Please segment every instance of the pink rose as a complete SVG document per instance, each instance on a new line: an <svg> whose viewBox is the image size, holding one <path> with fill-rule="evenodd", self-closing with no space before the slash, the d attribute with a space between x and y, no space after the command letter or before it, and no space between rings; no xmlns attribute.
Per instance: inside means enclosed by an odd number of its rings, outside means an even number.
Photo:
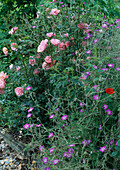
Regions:
<svg viewBox="0 0 120 170"><path fill-rule="evenodd" d="M18 27L15 27L11 28L11 31L7 32L12 35L13 34L17 32L15 31L19 28Z"/></svg>
<svg viewBox="0 0 120 170"><path fill-rule="evenodd" d="M65 50L66 48L65 43L61 42L59 45L59 49L61 50Z"/></svg>
<svg viewBox="0 0 120 170"><path fill-rule="evenodd" d="M53 45L58 46L56 45L60 44L60 40L56 39L51 39L50 41Z"/></svg>
<svg viewBox="0 0 120 170"><path fill-rule="evenodd" d="M53 8L49 14L50 15L59 15L57 14L61 11L56 8L54 8L54 10Z"/></svg>
<svg viewBox="0 0 120 170"><path fill-rule="evenodd" d="M0 87L1 89L5 88L5 81L2 79L0 79Z"/></svg>
<svg viewBox="0 0 120 170"><path fill-rule="evenodd" d="M71 37L71 40L74 40L74 37Z"/></svg>
<svg viewBox="0 0 120 170"><path fill-rule="evenodd" d="M65 37L67 38L68 37L68 33L64 34Z"/></svg>
<svg viewBox="0 0 120 170"><path fill-rule="evenodd" d="M29 59L29 65L30 63L33 67L35 63L35 60L32 56L30 56ZM32 58L34 59L30 59L31 58Z"/></svg>
<svg viewBox="0 0 120 170"><path fill-rule="evenodd" d="M6 47L3 48L3 53L7 56L8 55L8 51Z"/></svg>
<svg viewBox="0 0 120 170"><path fill-rule="evenodd" d="M47 32L46 36L50 37L54 36L53 37L56 35L52 32L48 33Z"/></svg>
<svg viewBox="0 0 120 170"><path fill-rule="evenodd" d="M7 74L2 71L0 74L0 79L2 80L4 80L9 77L6 75Z"/></svg>
<svg viewBox="0 0 120 170"><path fill-rule="evenodd" d="M57 1L55 0L53 0L53 3Z"/></svg>
<svg viewBox="0 0 120 170"><path fill-rule="evenodd" d="M13 64L12 63L9 67L11 70L13 68Z"/></svg>
<svg viewBox="0 0 120 170"><path fill-rule="evenodd" d="M12 43L11 45L11 49L14 51L18 51L18 45L16 43Z"/></svg>
<svg viewBox="0 0 120 170"><path fill-rule="evenodd" d="M78 28L83 29L87 29L88 28L88 24L86 23L81 23L77 25Z"/></svg>
<svg viewBox="0 0 120 170"><path fill-rule="evenodd" d="M40 72L40 68L38 68L34 70L33 74L36 75L34 74L39 74Z"/></svg>
<svg viewBox="0 0 120 170"><path fill-rule="evenodd" d="M48 46L47 42L48 44L48 40L46 38L44 41L43 39L38 47L37 52L43 52L46 48Z"/></svg>
<svg viewBox="0 0 120 170"><path fill-rule="evenodd" d="M19 65L16 69L16 71L19 71L21 67Z"/></svg>
<svg viewBox="0 0 120 170"><path fill-rule="evenodd" d="M17 87L16 89L15 87L15 92L17 96L22 96L23 94L23 88L21 87Z"/></svg>
<svg viewBox="0 0 120 170"><path fill-rule="evenodd" d="M52 61L51 56L46 56L44 60L45 60L46 63L52 63Z"/></svg>
<svg viewBox="0 0 120 170"><path fill-rule="evenodd" d="M69 47L70 46L70 42L68 41L66 42L65 43L66 47Z"/></svg>
<svg viewBox="0 0 120 170"><path fill-rule="evenodd" d="M46 70L50 69L49 63L48 65L46 62L43 62L42 67L45 71Z"/></svg>
<svg viewBox="0 0 120 170"><path fill-rule="evenodd" d="M84 47L87 43L88 42L82 41L82 46Z"/></svg>

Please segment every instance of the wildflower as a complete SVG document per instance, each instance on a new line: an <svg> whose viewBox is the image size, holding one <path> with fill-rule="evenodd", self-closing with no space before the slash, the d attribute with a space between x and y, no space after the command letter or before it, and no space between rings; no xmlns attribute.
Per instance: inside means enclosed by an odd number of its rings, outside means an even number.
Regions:
<svg viewBox="0 0 120 170"><path fill-rule="evenodd" d="M27 124L23 125L23 128L26 129L30 128L30 124Z"/></svg>
<svg viewBox="0 0 120 170"><path fill-rule="evenodd" d="M23 94L23 88L21 87L17 87L16 89L15 87L15 92L17 96L22 96Z"/></svg>
<svg viewBox="0 0 120 170"><path fill-rule="evenodd" d="M36 26L32 26L32 28L36 28Z"/></svg>
<svg viewBox="0 0 120 170"><path fill-rule="evenodd" d="M109 109L104 112L107 112L108 115L111 115L111 111Z"/></svg>
<svg viewBox="0 0 120 170"><path fill-rule="evenodd" d="M56 8L54 8L54 10L53 8L49 14L50 15L58 15L60 11L61 10L59 10Z"/></svg>
<svg viewBox="0 0 120 170"><path fill-rule="evenodd" d="M59 161L60 160L56 159L52 161L55 166Z"/></svg>
<svg viewBox="0 0 120 170"><path fill-rule="evenodd" d="M53 133L49 133L48 139L49 138L53 137Z"/></svg>
<svg viewBox="0 0 120 170"><path fill-rule="evenodd" d="M53 152L55 148L51 148L49 151L49 153L52 153Z"/></svg>
<svg viewBox="0 0 120 170"><path fill-rule="evenodd" d="M94 65L93 68L96 69L97 69L97 66Z"/></svg>
<svg viewBox="0 0 120 170"><path fill-rule="evenodd" d="M13 34L17 32L15 31L19 28L18 27L15 27L11 28L11 31L7 32L12 35Z"/></svg>
<svg viewBox="0 0 120 170"><path fill-rule="evenodd" d="M108 107L109 106L104 104L102 108L107 109Z"/></svg>
<svg viewBox="0 0 120 170"><path fill-rule="evenodd" d="M88 39L92 37L93 36L89 33L88 32L86 38L83 39Z"/></svg>
<svg viewBox="0 0 120 170"><path fill-rule="evenodd" d="M93 87L95 90L98 86L99 85L94 85Z"/></svg>
<svg viewBox="0 0 120 170"><path fill-rule="evenodd" d="M49 119L53 118L55 115L53 114L51 115L50 115Z"/></svg>
<svg viewBox="0 0 120 170"><path fill-rule="evenodd" d="M68 117L68 115L64 115L60 118L63 120L66 120Z"/></svg>
<svg viewBox="0 0 120 170"><path fill-rule="evenodd" d="M114 65L115 64L107 64L107 66L112 68Z"/></svg>
<svg viewBox="0 0 120 170"><path fill-rule="evenodd" d="M31 108L27 111L30 112L35 108Z"/></svg>
<svg viewBox="0 0 120 170"><path fill-rule="evenodd" d="M85 105L85 103L84 105L81 101L80 104L81 107Z"/></svg>
<svg viewBox="0 0 120 170"><path fill-rule="evenodd" d="M32 116L32 113L28 113L27 115L27 119L28 118Z"/></svg>
<svg viewBox="0 0 120 170"><path fill-rule="evenodd" d="M82 113L86 110L84 109L80 109L79 113L80 112Z"/></svg>
<svg viewBox="0 0 120 170"><path fill-rule="evenodd" d="M50 170L50 167L48 167L43 170Z"/></svg>
<svg viewBox="0 0 120 170"><path fill-rule="evenodd" d="M74 151L74 149L70 148L69 147L68 152L73 153Z"/></svg>
<svg viewBox="0 0 120 170"><path fill-rule="evenodd" d="M104 24L100 26L103 28L106 28L107 26L108 25Z"/></svg>
<svg viewBox="0 0 120 170"><path fill-rule="evenodd" d="M87 51L85 52L90 55L91 54L91 50L89 50Z"/></svg>
<svg viewBox="0 0 120 170"><path fill-rule="evenodd" d="M31 87L29 86L25 89L27 90L31 90Z"/></svg>
<svg viewBox="0 0 120 170"><path fill-rule="evenodd" d="M45 60L46 63L52 63L52 61L51 56L46 56L44 60Z"/></svg>
<svg viewBox="0 0 120 170"><path fill-rule="evenodd" d="M100 124L99 127L100 125L99 130L103 129L102 128L102 126Z"/></svg>
<svg viewBox="0 0 120 170"><path fill-rule="evenodd" d="M102 146L104 147L100 147L99 151L103 152L108 149L105 147L107 146Z"/></svg>
<svg viewBox="0 0 120 170"><path fill-rule="evenodd" d="M69 158L72 156L72 153L68 152L67 153L66 157Z"/></svg>
<svg viewBox="0 0 120 170"><path fill-rule="evenodd" d="M34 126L39 127L42 125L40 124Z"/></svg>
<svg viewBox="0 0 120 170"><path fill-rule="evenodd" d="M83 164L87 162L86 161L83 157L82 161L83 160L82 164L83 162Z"/></svg>
<svg viewBox="0 0 120 170"><path fill-rule="evenodd" d="M46 163L48 162L48 158L47 157L43 157L43 160L42 158L43 163L47 164Z"/></svg>
<svg viewBox="0 0 120 170"><path fill-rule="evenodd" d="M12 63L9 67L11 70L13 68L13 64Z"/></svg>
<svg viewBox="0 0 120 170"><path fill-rule="evenodd" d="M63 157L66 157L68 152L64 152L63 155Z"/></svg>
<svg viewBox="0 0 120 170"><path fill-rule="evenodd" d="M59 111L59 108L57 108L56 111Z"/></svg>
<svg viewBox="0 0 120 170"><path fill-rule="evenodd" d="M75 146L75 144L71 144L67 146L73 147L71 146Z"/></svg>
<svg viewBox="0 0 120 170"><path fill-rule="evenodd" d="M0 79L0 87L1 89L5 88L5 81L2 79Z"/></svg>
<svg viewBox="0 0 120 170"><path fill-rule="evenodd" d="M115 146L117 146L118 142L119 141L116 141Z"/></svg>
<svg viewBox="0 0 120 170"><path fill-rule="evenodd" d="M100 70L107 71L108 71L108 68L103 68Z"/></svg>
<svg viewBox="0 0 120 170"><path fill-rule="evenodd" d="M112 88L106 88L105 91L107 94L111 94L115 93L115 90L114 92Z"/></svg>
<svg viewBox="0 0 120 170"><path fill-rule="evenodd" d="M42 151L44 150L44 145L43 145L39 147L39 150Z"/></svg>
<svg viewBox="0 0 120 170"><path fill-rule="evenodd" d="M118 71L120 71L120 68L119 67L115 69Z"/></svg>
<svg viewBox="0 0 120 170"><path fill-rule="evenodd" d="M16 71L19 71L21 67L19 65L16 69Z"/></svg>
<svg viewBox="0 0 120 170"><path fill-rule="evenodd" d="M99 100L101 98L97 95L94 95L93 98L95 100Z"/></svg>
<svg viewBox="0 0 120 170"><path fill-rule="evenodd" d="M110 140L109 143L111 145L115 142L112 140Z"/></svg>
<svg viewBox="0 0 120 170"><path fill-rule="evenodd" d="M40 68L38 68L34 70L33 72L34 76L35 74L39 74L40 72Z"/></svg>
<svg viewBox="0 0 120 170"><path fill-rule="evenodd" d="M65 50L66 49L65 44L66 43L61 42L59 45L59 49L61 50Z"/></svg>
<svg viewBox="0 0 120 170"><path fill-rule="evenodd" d="M94 43L98 42L98 39L96 39L92 42Z"/></svg>
<svg viewBox="0 0 120 170"><path fill-rule="evenodd" d="M68 37L68 33L64 34L65 37L67 38Z"/></svg>
<svg viewBox="0 0 120 170"><path fill-rule="evenodd" d="M68 41L66 41L65 44L66 47L69 47L70 46L70 42Z"/></svg>

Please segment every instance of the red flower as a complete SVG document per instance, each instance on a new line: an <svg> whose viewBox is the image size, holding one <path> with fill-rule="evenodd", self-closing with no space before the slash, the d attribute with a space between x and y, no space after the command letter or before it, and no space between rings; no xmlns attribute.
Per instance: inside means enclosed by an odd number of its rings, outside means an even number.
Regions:
<svg viewBox="0 0 120 170"><path fill-rule="evenodd" d="M106 88L105 91L107 94L111 94L115 93L115 90L114 92L112 88Z"/></svg>

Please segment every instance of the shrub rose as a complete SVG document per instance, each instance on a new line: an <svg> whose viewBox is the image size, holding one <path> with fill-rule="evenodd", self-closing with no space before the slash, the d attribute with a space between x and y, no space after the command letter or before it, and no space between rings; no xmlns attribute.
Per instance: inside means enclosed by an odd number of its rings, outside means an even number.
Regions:
<svg viewBox="0 0 120 170"><path fill-rule="evenodd" d="M56 46L60 44L60 40L56 39L51 39L50 42L54 45Z"/></svg>
<svg viewBox="0 0 120 170"><path fill-rule="evenodd" d="M38 47L37 52L43 52L46 48L48 46L47 42L48 44L48 40L46 38L44 41L43 39Z"/></svg>
<svg viewBox="0 0 120 170"><path fill-rule="evenodd" d="M0 79L0 87L1 89L5 88L5 81L2 79Z"/></svg>
<svg viewBox="0 0 120 170"><path fill-rule="evenodd" d="M50 37L54 36L53 37L57 34L55 34L52 32L48 33L47 32L46 36Z"/></svg>
<svg viewBox="0 0 120 170"><path fill-rule="evenodd" d="M7 56L8 55L8 51L6 47L3 47L3 53Z"/></svg>
<svg viewBox="0 0 120 170"><path fill-rule="evenodd" d="M46 56L44 60L45 60L46 63L52 63L52 61L51 56Z"/></svg>
<svg viewBox="0 0 120 170"><path fill-rule="evenodd" d="M54 10L53 8L49 14L52 15L59 15L57 14L61 11L56 8L54 8Z"/></svg>
<svg viewBox="0 0 120 170"><path fill-rule="evenodd" d="M29 64L33 66L34 66L35 62L35 60L32 55L31 57L30 55L29 60ZM34 59L31 59L32 58Z"/></svg>
<svg viewBox="0 0 120 170"><path fill-rule="evenodd" d="M11 45L11 49L14 51L18 51L18 45L16 43L12 43Z"/></svg>
<svg viewBox="0 0 120 170"><path fill-rule="evenodd" d="M34 74L39 74L40 72L40 68L38 68L34 70L33 74L36 75Z"/></svg>
<svg viewBox="0 0 120 170"><path fill-rule="evenodd" d="M17 96L22 96L23 94L23 88L21 87L17 87L16 89L15 87L15 92Z"/></svg>

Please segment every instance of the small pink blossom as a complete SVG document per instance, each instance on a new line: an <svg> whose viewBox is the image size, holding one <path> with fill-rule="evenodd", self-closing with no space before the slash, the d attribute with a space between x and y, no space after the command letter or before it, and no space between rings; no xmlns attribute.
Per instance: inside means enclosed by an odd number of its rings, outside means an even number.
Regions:
<svg viewBox="0 0 120 170"><path fill-rule="evenodd" d="M46 163L48 162L48 158L47 157L43 157L43 160L42 158L43 163L47 164Z"/></svg>
<svg viewBox="0 0 120 170"><path fill-rule="evenodd" d="M68 33L64 34L65 37L67 38L68 37Z"/></svg>
<svg viewBox="0 0 120 170"><path fill-rule="evenodd" d="M43 52L46 48L48 46L47 42L48 44L48 40L46 38L44 41L43 39L38 47L37 52Z"/></svg>
<svg viewBox="0 0 120 170"><path fill-rule="evenodd" d="M52 61L51 56L46 56L44 60L45 60L46 63L52 63Z"/></svg>
<svg viewBox="0 0 120 170"><path fill-rule="evenodd" d="M39 150L42 151L44 150L44 145L43 145L39 147Z"/></svg>
<svg viewBox="0 0 120 170"><path fill-rule="evenodd" d="M0 87L1 89L5 88L5 81L2 79L0 79Z"/></svg>
<svg viewBox="0 0 120 170"><path fill-rule="evenodd" d="M11 71L14 65L12 63L9 67L11 69Z"/></svg>
<svg viewBox="0 0 120 170"><path fill-rule="evenodd" d="M8 55L8 51L6 47L3 47L3 53L7 56Z"/></svg>
<svg viewBox="0 0 120 170"><path fill-rule="evenodd" d="M69 115L64 115L60 118L63 120L67 120L68 116Z"/></svg>
<svg viewBox="0 0 120 170"><path fill-rule="evenodd" d="M49 133L48 139L49 138L53 137L53 133Z"/></svg>
<svg viewBox="0 0 120 170"><path fill-rule="evenodd" d="M99 151L103 152L108 149L105 147L107 146L102 146L104 147L100 147Z"/></svg>
<svg viewBox="0 0 120 170"><path fill-rule="evenodd" d="M60 160L56 159L52 161L55 166L59 161Z"/></svg>
<svg viewBox="0 0 120 170"><path fill-rule="evenodd" d="M100 125L99 130L103 129L102 128L102 126L100 124L99 127Z"/></svg>
<svg viewBox="0 0 120 170"><path fill-rule="evenodd" d="M66 41L65 43L66 47L69 47L70 45L70 41Z"/></svg>
<svg viewBox="0 0 120 170"><path fill-rule="evenodd" d="M21 67L19 65L16 69L16 71L19 71Z"/></svg>
<svg viewBox="0 0 120 170"><path fill-rule="evenodd" d="M7 32L12 35L13 34L17 32L15 31L19 28L18 27L15 27L11 28L11 31Z"/></svg>
<svg viewBox="0 0 120 170"><path fill-rule="evenodd" d="M42 125L40 124L34 126L39 127Z"/></svg>
<svg viewBox="0 0 120 170"><path fill-rule="evenodd" d="M25 89L27 90L31 90L31 87L29 86Z"/></svg>
<svg viewBox="0 0 120 170"><path fill-rule="evenodd" d="M32 55L31 57L30 55L29 60L29 64L33 66L34 66L35 62L35 60Z"/></svg>
<svg viewBox="0 0 120 170"><path fill-rule="evenodd" d="M66 43L61 42L59 45L59 49L61 50L65 50L66 49L65 44Z"/></svg>
<svg viewBox="0 0 120 170"><path fill-rule="evenodd" d="M53 37L57 34L55 34L52 32L48 33L47 32L46 36L50 37L54 36Z"/></svg>
<svg viewBox="0 0 120 170"><path fill-rule="evenodd" d="M49 119L53 118L55 115L53 114L51 115L50 115Z"/></svg>
<svg viewBox="0 0 120 170"><path fill-rule="evenodd" d="M23 125L23 128L26 129L30 128L30 124L27 124Z"/></svg>
<svg viewBox="0 0 120 170"><path fill-rule="evenodd" d="M21 87L17 87L16 89L15 87L15 92L17 96L22 96L23 94L23 88Z"/></svg>
<svg viewBox="0 0 120 170"><path fill-rule="evenodd" d="M49 153L52 153L53 152L55 148L51 148L49 151Z"/></svg>
<svg viewBox="0 0 120 170"><path fill-rule="evenodd" d="M54 10L53 8L49 14L50 15L58 15L60 11L61 10L59 10L56 8L54 8Z"/></svg>
<svg viewBox="0 0 120 170"><path fill-rule="evenodd" d="M27 119L28 118L32 116L32 113L28 113L27 115Z"/></svg>
<svg viewBox="0 0 120 170"><path fill-rule="evenodd" d="M45 62L43 62L42 67L44 70L49 70L50 68L49 64Z"/></svg>
<svg viewBox="0 0 120 170"><path fill-rule="evenodd" d="M39 74L40 72L40 68L38 68L34 70L33 72L34 76L35 74Z"/></svg>
<svg viewBox="0 0 120 170"><path fill-rule="evenodd" d="M15 43L11 43L11 49L14 51L18 51L18 45Z"/></svg>
<svg viewBox="0 0 120 170"><path fill-rule="evenodd" d="M75 144L71 144L67 146L73 147L71 146L75 146Z"/></svg>
<svg viewBox="0 0 120 170"><path fill-rule="evenodd" d="M112 68L114 65L115 64L107 64L107 66Z"/></svg>
<svg viewBox="0 0 120 170"><path fill-rule="evenodd" d="M28 113L32 111L34 108L30 108L28 111Z"/></svg>
<svg viewBox="0 0 120 170"><path fill-rule="evenodd" d="M93 98L95 100L99 100L101 98L97 95L94 95Z"/></svg>
<svg viewBox="0 0 120 170"><path fill-rule="evenodd" d="M1 72L0 73L0 79L4 80L9 77L6 75L7 74L3 72L3 71Z"/></svg>
<svg viewBox="0 0 120 170"><path fill-rule="evenodd" d="M51 39L50 42L55 46L59 45L60 44L60 40L56 39Z"/></svg>

